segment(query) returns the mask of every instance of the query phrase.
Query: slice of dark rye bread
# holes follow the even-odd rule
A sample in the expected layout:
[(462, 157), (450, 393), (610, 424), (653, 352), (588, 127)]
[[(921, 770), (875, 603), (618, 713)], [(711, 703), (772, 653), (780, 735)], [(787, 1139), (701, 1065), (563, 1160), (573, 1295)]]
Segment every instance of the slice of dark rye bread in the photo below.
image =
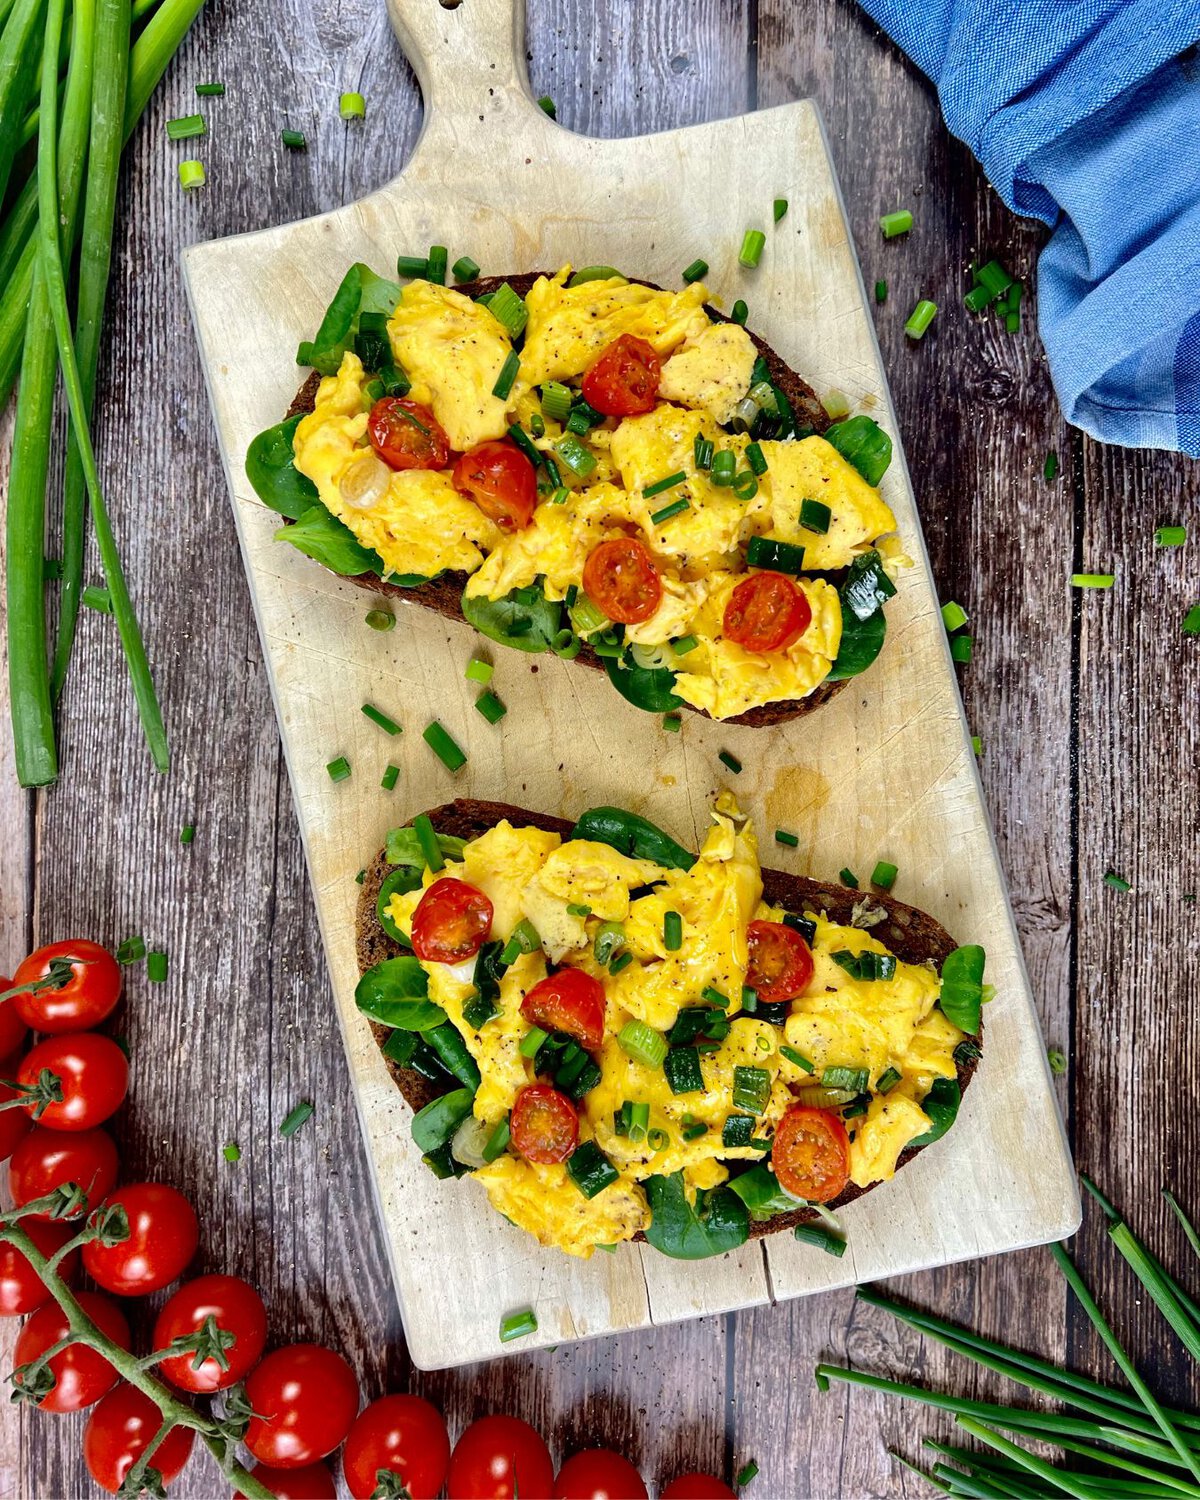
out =
[[(934, 918), (887, 895), (871, 893), (872, 904), (885, 910), (888, 918), (870, 929), (900, 961), (916, 964), (931, 961), (939, 967), (957, 944)], [(498, 802), (459, 799), (428, 811), (435, 831), (469, 840), (479, 836), (505, 818), (517, 827), (528, 826), (570, 837), (573, 823)], [(766, 868), (762, 872), (765, 900), (799, 914), (811, 909), (840, 924), (850, 925), (855, 907), (864, 899), (863, 893)], [(365, 870), (356, 916), (356, 952), (360, 974), (388, 958), (408, 952), (387, 935), (378, 921), (377, 903), (381, 883), (392, 868), (381, 849)], [(444, 1092), (422, 1075), (384, 1059), (394, 1081), (414, 1113)], [(814, 1210), (802, 1208), (751, 1226), (751, 1238), (759, 1238), (820, 1217)], [(979, 1057), (957, 1063), (957, 1082), (964, 1093), (973, 1078)], [(871, 1191), (851, 1183), (828, 1208), (835, 1210)], [(377, 1044), (382, 1047), (392, 1029), (370, 1022)], [(906, 1148), (899, 1157), (899, 1170), (925, 1147)], [(982, 1043), (982, 1027), (976, 1040)]]
[[(460, 601), (468, 575), (461, 572), (447, 572), (417, 588), (405, 588), (386, 583), (375, 575), (362, 575), (349, 580), (361, 588), (429, 608), (450, 619), (462, 620)], [(809, 423), (819, 434), (827, 430), (831, 422), (814, 390), (760, 338), (747, 329), (758, 353), (766, 360), (773, 382), (784, 391), (800, 424)], [(781, 701), (757, 707), (723, 722), (756, 727), (772, 726), (812, 712), (827, 703), (850, 679), (823, 682), (804, 699)], [(523, 298), (539, 276), (553, 273), (534, 272), (502, 277), (484, 278), (460, 284), (456, 289), (473, 298), (494, 291), (506, 281)], [(286, 414), (288, 418), (313, 411), (321, 375), (314, 370), (303, 383)], [(597, 670), (604, 670), (603, 661), (585, 644), (575, 660)], [(708, 305), (705, 310), (712, 321), (729, 322), (730, 318)], [(705, 711), (685, 705), (690, 711), (709, 718)], [(639, 282), (652, 288), (654, 283)]]

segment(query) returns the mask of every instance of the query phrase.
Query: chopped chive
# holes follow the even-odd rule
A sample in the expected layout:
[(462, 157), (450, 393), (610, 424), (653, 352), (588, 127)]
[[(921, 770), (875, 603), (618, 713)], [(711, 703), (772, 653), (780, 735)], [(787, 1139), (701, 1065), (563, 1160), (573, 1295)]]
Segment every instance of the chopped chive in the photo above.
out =
[(350, 763), (346, 757), (342, 756), (327, 764), (326, 769), (331, 780), (336, 783), (341, 782), (349, 778), (351, 774)]
[(366, 872), (365, 869), (361, 869), (355, 877), (355, 883), (361, 886), (364, 884)]
[(886, 1095), (902, 1080), (902, 1072), (890, 1065), (879, 1077), (876, 1084), (876, 1092)]
[(759, 477), (767, 472), (768, 465), (759, 443), (755, 441), (750, 443), (747, 447), (745, 456), (750, 469), (755, 476)]
[(448, 252), (446, 247), (441, 245), (430, 245), (427, 261), (427, 275), (429, 282), (444, 286), (448, 264)]
[(456, 281), (462, 282), (471, 281), (477, 278), (480, 272), (480, 266), (471, 257), (464, 255), (455, 262), (452, 268), (452, 273)]
[(871, 884), (885, 890), (891, 889), (898, 875), (898, 867), (893, 863), (881, 860), (876, 864), (871, 877)]
[(129, 965), (136, 962), (145, 957), (147, 951), (144, 939), (138, 936), (126, 940), (119, 945), (116, 951), (116, 959), (120, 965)]
[(428, 262), (426, 257), (419, 257), (400, 255), (397, 259), (397, 273), (400, 277), (410, 279), (425, 279), (428, 268)]
[(876, 304), (882, 304), (886, 302), (888, 294), (888, 282), (884, 279), (878, 279), (874, 285), (874, 296)]
[(308, 1101), (300, 1101), (287, 1115), (279, 1126), (279, 1134), (287, 1139), (294, 1136), (313, 1114), (315, 1110), (314, 1105)]
[(740, 265), (746, 268), (756, 268), (760, 262), (767, 236), (760, 230), (752, 229), (745, 232), (738, 258)]
[(1190, 636), (1200, 636), (1200, 603), (1191, 607), (1184, 616), (1182, 628), (1184, 633)]
[(202, 97), (214, 97), (223, 96), (226, 90), (223, 82), (210, 82), (195, 85), (195, 93)]
[(1110, 588), (1115, 582), (1115, 574), (1092, 574), (1079, 573), (1071, 575), (1071, 587), (1105, 589)]
[(350, 91), (341, 93), (339, 100), (339, 114), (342, 119), (347, 120), (365, 117), (365, 100), (363, 95), (358, 92)]
[(625, 951), (616, 955), (611, 961), (608, 966), (609, 973), (614, 976), (618, 975), (621, 972), (633, 962), (633, 953)]
[(662, 727), (665, 731), (672, 733), (679, 732), (681, 728), (681, 718), (679, 714), (675, 713), (668, 713), (663, 716)]
[(774, 837), (776, 843), (784, 846), (793, 848), (798, 847), (798, 835), (779, 828), (775, 828)]
[(781, 221), (788, 211), (789, 204), (787, 198), (775, 198), (773, 205), (773, 219), (776, 224)]
[(298, 150), (308, 149), (305, 136), (302, 132), (290, 129), (283, 129), (281, 133), (282, 144), (289, 149)]
[(741, 1488), (747, 1485), (760, 1473), (757, 1463), (751, 1460), (740, 1470), (735, 1479), (735, 1487)]
[(456, 772), (466, 763), (467, 756), (453, 738), (437, 720), (430, 723), (423, 732), (423, 738), (449, 771)]
[(843, 884), (850, 888), (855, 889), (859, 889), (859, 881), (855, 874), (848, 868), (843, 868), (839, 873), (839, 878)]
[(500, 1343), (506, 1343), (536, 1332), (538, 1327), (537, 1319), (532, 1309), (526, 1309), (520, 1312), (509, 1315), (501, 1319), (499, 1331)]
[(717, 1008), (724, 1010), (728, 1008), (730, 1002), (727, 996), (721, 991), (713, 986), (705, 986), (701, 992), (701, 997)]
[(479, 658), (471, 658), (464, 672), (466, 680), (476, 683), (483, 687), (487, 687), (491, 682), (494, 672), (494, 665)]
[(94, 585), (88, 585), (82, 592), (82, 603), (87, 607), (97, 612), (107, 614), (112, 614), (112, 602), (109, 590), (105, 587)]
[(1118, 874), (1110, 870), (1104, 874), (1103, 880), (1106, 885), (1120, 892), (1127, 892), (1132, 888), (1130, 882)]
[(669, 951), (677, 951), (682, 947), (683, 937), (683, 922), (682, 915), (674, 909), (665, 911), (663, 927), (663, 939), (665, 948)]
[(830, 507), (822, 502), (810, 499), (802, 500), (800, 515), (800, 526), (819, 534), (827, 534), (831, 523), (832, 515)]
[(422, 812), (413, 819), (412, 826), (417, 836), (426, 867), (429, 871), (436, 873), (444, 867), (444, 861), (439, 840), (428, 815)]
[(920, 340), (924, 335), (932, 323), (937, 311), (937, 304), (927, 299), (922, 299), (917, 302), (904, 327), (905, 335), (914, 340)]
[(166, 981), (168, 974), (168, 955), (162, 950), (150, 950), (146, 956), (147, 977), (150, 981), (156, 983), (162, 983)]
[(1056, 1076), (1061, 1076), (1066, 1073), (1068, 1064), (1065, 1053), (1059, 1048), (1052, 1047), (1047, 1049), (1047, 1060), (1051, 1073)]
[(1056, 478), (1058, 471), (1058, 457), (1056, 451), (1050, 450), (1047, 454), (1043, 469), (1043, 476), (1046, 481), (1051, 482)]
[(756, 1014), (758, 1007), (758, 1000), (757, 993), (750, 985), (742, 985), (741, 1002), (742, 1010), (748, 1014)]
[(748, 567), (773, 570), (794, 577), (803, 572), (805, 549), (801, 546), (761, 536), (752, 536), (747, 544), (746, 559)]
[(952, 636), (949, 643), (952, 660), (959, 664), (969, 664), (972, 658), (973, 646), (973, 637), (963, 634)]
[(683, 1140), (689, 1143), (704, 1136), (708, 1133), (708, 1126), (702, 1122), (694, 1121), (683, 1125), (680, 1133)]
[(396, 622), (395, 616), (390, 610), (381, 608), (373, 608), (366, 613), (365, 620), (369, 627), (378, 632), (386, 632), (394, 628)]
[(913, 224), (913, 216), (910, 210), (898, 210), (886, 214), (880, 217), (879, 222), (882, 233), (885, 239), (890, 239), (909, 232)]
[[(651, 524), (657, 527), (673, 517), (690, 509), (690, 503), (688, 499), (682, 497), (651, 513), (650, 518)], [(681, 481), (684, 476), (680, 474), (679, 478)]]
[(169, 139), (173, 141), (177, 141), (200, 137), (207, 134), (206, 123), (202, 114), (197, 113), (192, 115), (170, 119), (166, 123), (166, 132)]
[(238, 1162), (241, 1158), (242, 1153), (239, 1144), (233, 1140), (229, 1140), (222, 1149), (222, 1154), (225, 1161), (233, 1163)]
[(507, 707), (494, 693), (489, 690), (480, 694), (475, 701), (475, 706), (478, 712), (486, 719), (489, 724), (495, 724), (507, 714)]
[(195, 824), (185, 824), (181, 830), (180, 839), (181, 844), (185, 845), (189, 845), (194, 841), (196, 830)]
[(687, 266), (682, 273), (682, 280), (687, 284), (692, 284), (708, 275), (709, 267), (708, 262), (698, 258)]
[(369, 719), (388, 734), (393, 736), (402, 732), (401, 726), (380, 710), (368, 703), (363, 703), (360, 711)]
[(793, 1047), (784, 1043), (779, 1049), (781, 1055), (804, 1071), (810, 1074), (815, 1074), (816, 1070), (815, 1064)]
[(593, 913), (590, 905), (585, 903), (568, 903), (566, 908), (569, 914), (581, 918), (585, 918)]
[(748, 307), (745, 301), (741, 299), (737, 299), (733, 305), (730, 316), (732, 321), (740, 326), (744, 326), (748, 317)]
[(382, 789), (389, 791), (393, 790), (397, 784), (400, 772), (398, 767), (393, 764), (388, 764), (381, 780), (381, 785)]
[(971, 739), (972, 751), (977, 757), (982, 755), (983, 749), (981, 737), (972, 735)]
[(183, 189), (189, 190), (201, 187), (206, 184), (206, 173), (203, 164), (196, 160), (187, 160), (179, 162), (178, 175), (180, 184)]
[(549, 118), (553, 119), (557, 118), (555, 102), (550, 96), (546, 95), (540, 97), (537, 101), (538, 106)]
[(723, 749), (718, 753), (718, 759), (734, 774), (739, 774), (742, 769), (742, 764), (740, 760), (730, 752)]
[(509, 396), (518, 373), (520, 364), (520, 358), (516, 350), (510, 350), (501, 369), (492, 391), (493, 395), (499, 399), (505, 399)]
[(569, 489), (565, 486), (560, 485), (552, 493), (550, 499), (551, 503), (555, 505), (561, 505), (565, 504), (569, 497), (570, 493)]
[(941, 606), (941, 614), (946, 630), (951, 633), (959, 629), (968, 622), (969, 617), (965, 609), (956, 601), (950, 600)]
[(684, 471), (677, 471), (655, 482), (650, 485), (643, 487), (642, 494), (644, 499), (649, 499), (685, 481), (687, 476)]
[(1187, 537), (1187, 528), (1183, 525), (1170, 525), (1157, 528), (1154, 534), (1155, 544), (1162, 547), (1173, 547), (1185, 545)]
[(518, 1049), (519, 1053), (527, 1059), (534, 1057), (548, 1038), (548, 1033), (537, 1027), (532, 1027), (521, 1040)]
[(798, 1242), (815, 1246), (838, 1258), (844, 1255), (847, 1245), (845, 1238), (831, 1230), (828, 1226), (818, 1223), (808, 1223), (795, 1226), (793, 1233), (794, 1239)]
[(729, 450), (722, 450), (714, 455), (711, 462), (712, 482), (716, 485), (724, 487), (731, 486), (734, 481), (736, 466), (736, 458), (733, 452)]

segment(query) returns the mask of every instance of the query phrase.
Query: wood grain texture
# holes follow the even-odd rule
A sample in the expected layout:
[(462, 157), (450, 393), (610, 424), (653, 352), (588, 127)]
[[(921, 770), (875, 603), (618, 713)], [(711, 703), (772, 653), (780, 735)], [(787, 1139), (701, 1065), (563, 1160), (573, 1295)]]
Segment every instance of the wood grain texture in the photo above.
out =
[[(3, 910), (37, 910), (37, 939), (88, 929), (114, 942), (137, 929), (169, 941), (174, 971), (164, 994), (138, 978), (118, 1024), (139, 1031), (135, 1103), (121, 1123), (129, 1173), (161, 1173), (194, 1192), (205, 1220), (206, 1266), (251, 1276), (269, 1297), (275, 1338), (330, 1337), (354, 1356), (367, 1394), (416, 1388), (443, 1404), (453, 1428), (489, 1410), (512, 1409), (542, 1427), (557, 1454), (599, 1440), (630, 1452), (654, 1481), (695, 1465), (727, 1473), (757, 1458), (762, 1494), (852, 1498), (924, 1493), (886, 1458), (887, 1445), (910, 1454), (938, 1419), (841, 1391), (817, 1397), (810, 1365), (825, 1353), (971, 1388), (963, 1367), (841, 1293), (779, 1308), (657, 1329), (436, 1376), (415, 1376), (404, 1353), (338, 1040), (328, 1029), (329, 993), (296, 826), (176, 267), (182, 244), (303, 216), (360, 197), (399, 171), (420, 122), (415, 88), (377, 0), (247, 7), (211, 0), (140, 130), (122, 190), (123, 237), (102, 389), (102, 461), (168, 705), (177, 763), (166, 781), (149, 775), (108, 621), (89, 615), (68, 709), (68, 777), (45, 801), (35, 868), (30, 800), (5, 815)], [(1033, 332), (1002, 339), (952, 310), (957, 275), (976, 244), (1031, 266), (1037, 236), (1002, 211), (963, 149), (944, 135), (929, 88), (847, 0), (751, 8), (731, 1), (530, 0), (530, 74), (535, 93), (551, 93), (566, 126), (608, 136), (673, 127), (811, 94), (823, 108), (867, 281), (884, 274), (894, 290), (877, 323), (940, 592), (972, 608), (977, 662), (961, 674), (969, 721), (986, 742), (981, 771), (1048, 1036), (1071, 1053), (1071, 1075), (1059, 1085), (1082, 1165), (1099, 1172), (1144, 1229), (1159, 1227), (1158, 1164), (1197, 1205), (1195, 1113), (1175, 1106), (1193, 1088), (1196, 909), (1170, 896), (1200, 887), (1196, 866), (1196, 662), (1171, 631), (1183, 608), (1200, 598), (1192, 554), (1152, 554), (1148, 538), (1157, 521), (1198, 522), (1199, 467), (1168, 455), (1116, 454), (1063, 437)], [(1047, 1348), (1063, 1339), (1063, 1301), (1043, 1251), (902, 1282), (913, 1299), (992, 1329)], [(21, 1447), (0, 1428), (0, 1496), (94, 1496), (78, 1451), (81, 1418), (20, 1417)], [(230, 85), (204, 150), (213, 190), (181, 198), (161, 123), (195, 108), (191, 84), (215, 76)], [(1152, 1324), (1090, 1222), (1076, 1250), (1147, 1350)], [(1126, 587), (1075, 612), (1061, 584), (1076, 551), (1090, 566), (1116, 562)], [(943, 303), (933, 333), (911, 350), (899, 330), (921, 290)], [(882, 245), (874, 217), (905, 201), (920, 209), (911, 241)], [(290, 1145), (276, 1139), (277, 1121), (300, 1093), (318, 1101), (318, 1116)], [(361, 87), (372, 110), (363, 130), (336, 119), (336, 92)], [(213, 1471), (198, 1457), (171, 1493), (185, 1500), (214, 1495)], [(1109, 863), (1155, 884), (1123, 901), (1098, 883)], [(1073, 1317), (1071, 1352), (1106, 1377), (1109, 1368)], [(1067, 477), (1048, 492), (1037, 478), (1046, 445), (1058, 448)], [(283, 153), (276, 132), (285, 123), (307, 130), (309, 153)], [(179, 823), (195, 815), (201, 833), (186, 860), (176, 843)], [(20, 914), (0, 958), (14, 964), (27, 943)], [(217, 1160), (231, 1136), (246, 1153), (236, 1169)], [(1134, 1077), (1113, 1035), (1141, 1048)], [(1148, 1367), (1177, 1369), (1160, 1345)]]

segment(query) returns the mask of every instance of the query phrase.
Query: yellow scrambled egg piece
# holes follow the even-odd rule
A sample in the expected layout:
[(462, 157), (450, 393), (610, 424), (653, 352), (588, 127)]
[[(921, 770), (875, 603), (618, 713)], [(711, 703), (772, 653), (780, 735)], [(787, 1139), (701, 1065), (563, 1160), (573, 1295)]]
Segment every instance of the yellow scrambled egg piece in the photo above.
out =
[[(877, 539), (895, 530), (895, 516), (881, 497), (824, 437), (813, 435), (798, 441), (782, 442), (763, 441), (760, 445), (768, 466), (761, 479), (759, 493), (747, 514), (748, 534), (761, 533), (805, 548), (805, 569), (826, 570), (843, 568)], [(828, 532), (823, 534), (800, 525), (801, 506), (805, 499), (825, 503), (831, 514)]]
[(755, 345), (744, 328), (734, 323), (713, 323), (689, 339), (663, 366), (660, 395), (667, 400), (704, 411), (714, 422), (723, 425), (731, 421), (736, 406), (749, 390), (756, 354)]
[(564, 1166), (534, 1164), (512, 1155), (504, 1155), (472, 1174), (484, 1187), (494, 1208), (513, 1223), (533, 1235), (539, 1243), (587, 1260), (598, 1246), (624, 1242), (647, 1227), (651, 1218), (644, 1190), (635, 1181), (622, 1179), (587, 1200), (569, 1177)]

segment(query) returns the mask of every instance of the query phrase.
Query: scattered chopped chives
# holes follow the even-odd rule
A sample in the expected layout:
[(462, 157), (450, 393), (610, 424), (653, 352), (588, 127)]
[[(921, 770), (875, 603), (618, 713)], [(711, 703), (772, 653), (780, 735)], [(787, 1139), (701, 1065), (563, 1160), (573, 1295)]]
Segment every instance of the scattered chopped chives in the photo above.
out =
[(831, 1230), (828, 1226), (818, 1223), (797, 1224), (793, 1232), (794, 1239), (801, 1243), (812, 1245), (837, 1258), (843, 1256), (847, 1247), (845, 1238)]
[(677, 951), (681, 948), (683, 939), (683, 922), (682, 915), (674, 909), (664, 912), (663, 934), (664, 946), (669, 951)]
[(624, 951), (613, 958), (608, 967), (611, 975), (616, 976), (625, 968), (633, 962), (634, 955), (628, 951)]
[(293, 150), (307, 150), (307, 141), (303, 132), (291, 129), (283, 129), (281, 133), (282, 144), (286, 147)]
[(1115, 574), (1092, 574), (1079, 573), (1071, 575), (1070, 580), (1072, 587), (1106, 589), (1111, 587), (1115, 581)]
[(233, 1140), (229, 1140), (222, 1149), (223, 1158), (228, 1162), (235, 1163), (241, 1159), (241, 1149), (238, 1143)]
[(484, 687), (489, 686), (494, 673), (494, 665), (478, 658), (471, 658), (465, 670), (465, 679)]
[(1200, 603), (1191, 607), (1185, 615), (1182, 626), (1184, 633), (1190, 636), (1200, 636)]
[(773, 218), (775, 223), (779, 223), (784, 217), (788, 211), (789, 204), (787, 198), (775, 198), (773, 205)]
[[(688, 499), (682, 497), (651, 513), (650, 520), (654, 526), (662, 525), (666, 521), (679, 514), (690, 509), (690, 503)], [(680, 480), (684, 477), (680, 475)]]
[(552, 504), (559, 505), (565, 504), (569, 497), (570, 491), (566, 486), (559, 485), (552, 493), (550, 499)]
[(884, 279), (878, 279), (874, 285), (874, 296), (876, 304), (882, 304), (886, 302), (888, 294), (888, 282)]
[(766, 241), (766, 235), (761, 230), (753, 229), (745, 231), (738, 259), (741, 266), (753, 269), (759, 265)]
[(850, 415), (851, 407), (849, 397), (839, 388), (832, 388), (821, 399), (821, 403), (828, 417), (835, 422), (845, 418)]
[(87, 607), (97, 612), (107, 614), (112, 614), (112, 602), (109, 590), (105, 587), (93, 585), (88, 585), (82, 592), (82, 603)]
[(186, 190), (194, 189), (204, 186), (206, 182), (206, 173), (203, 164), (196, 160), (186, 160), (179, 163), (178, 174), (181, 187)]
[(362, 868), (355, 877), (355, 883), (361, 886), (364, 884), (365, 880), (366, 871)]
[(528, 1059), (534, 1057), (548, 1038), (548, 1033), (537, 1027), (531, 1027), (519, 1044), (518, 1049), (520, 1055)]
[(967, 623), (969, 617), (966, 611), (957, 601), (951, 600), (941, 606), (941, 614), (946, 630), (951, 633), (959, 629)]
[(904, 329), (905, 335), (914, 340), (918, 340), (922, 338), (932, 323), (937, 311), (937, 304), (927, 299), (921, 299), (917, 303), (905, 325)]
[(162, 983), (166, 981), (168, 974), (168, 955), (162, 950), (150, 950), (146, 956), (147, 976), (150, 981), (156, 983)]
[(331, 780), (336, 783), (348, 779), (351, 774), (350, 763), (346, 757), (342, 756), (327, 764), (326, 768)]
[(736, 455), (730, 450), (722, 450), (714, 455), (711, 461), (712, 482), (716, 485), (724, 487), (731, 486), (734, 481), (736, 465)]
[(434, 873), (440, 871), (444, 866), (444, 861), (439, 840), (428, 815), (423, 813), (414, 817), (412, 825), (416, 834), (427, 869)]
[(800, 515), (800, 526), (819, 534), (827, 534), (832, 520), (831, 508), (822, 502), (810, 499), (802, 500)]
[(342, 92), (339, 99), (339, 113), (341, 118), (345, 120), (365, 117), (365, 98), (360, 92)]
[(166, 123), (166, 134), (171, 141), (179, 141), (203, 136), (207, 134), (206, 122), (202, 114), (196, 113), (191, 115), (169, 119)]
[(146, 956), (146, 947), (144, 939), (138, 936), (126, 940), (119, 945), (116, 951), (116, 959), (120, 965), (129, 965), (138, 961)]
[(890, 239), (909, 232), (913, 224), (913, 216), (910, 210), (898, 210), (886, 214), (880, 217), (879, 222), (884, 239)]
[(555, 102), (549, 95), (539, 97), (537, 102), (538, 106), (546, 115), (552, 119), (557, 119)]
[(452, 268), (452, 273), (456, 281), (462, 282), (471, 281), (477, 278), (480, 272), (480, 266), (471, 257), (464, 255), (455, 262)]
[(478, 712), (486, 719), (488, 723), (494, 725), (507, 714), (507, 706), (492, 692), (488, 690), (480, 694), (475, 701), (475, 706)]
[(898, 867), (893, 863), (881, 860), (876, 865), (871, 877), (871, 884), (885, 890), (891, 889), (898, 875)]
[(596, 467), (596, 458), (579, 440), (574, 433), (567, 431), (553, 445), (555, 452), (560, 460), (578, 477), (584, 479), (588, 478)]
[(780, 828), (776, 828), (774, 832), (774, 839), (776, 843), (786, 847), (794, 848), (798, 846), (798, 835)]
[(759, 1471), (757, 1463), (751, 1460), (740, 1470), (735, 1479), (735, 1487), (740, 1488), (750, 1483), (757, 1475)]
[(971, 739), (972, 751), (977, 757), (982, 755), (983, 749), (981, 737), (972, 735)]
[(848, 867), (842, 869), (839, 873), (839, 878), (843, 884), (850, 888), (855, 889), (859, 889), (859, 882), (857, 877)]
[(698, 258), (687, 266), (682, 273), (682, 280), (688, 285), (700, 280), (708, 274), (709, 266), (707, 262)]
[(397, 766), (389, 763), (385, 770), (381, 782), (382, 789), (389, 791), (393, 790), (397, 784), (400, 772)]
[(592, 910), (591, 906), (585, 903), (568, 903), (566, 908), (569, 914), (581, 918), (585, 918), (592, 914)]
[(677, 471), (662, 478), (647, 486), (643, 487), (642, 492), (644, 498), (649, 499), (685, 481), (687, 477), (685, 471)]
[(885, 1095), (893, 1090), (902, 1078), (901, 1072), (894, 1067), (890, 1066), (878, 1077), (876, 1084), (876, 1091)]
[(425, 278), (428, 268), (428, 262), (426, 257), (419, 257), (400, 255), (397, 258), (397, 274), (401, 277), (410, 279)]
[(1046, 481), (1051, 482), (1055, 479), (1058, 473), (1058, 457), (1056, 451), (1050, 450), (1047, 454), (1043, 469), (1043, 476)]
[(672, 642), (672, 651), (679, 656), (687, 655), (697, 647), (698, 641), (694, 635), (691, 634), (678, 638)]
[(423, 738), (449, 771), (456, 772), (466, 763), (467, 757), (458, 744), (439, 722), (435, 720), (430, 723), (423, 732)]
[(1157, 528), (1154, 534), (1155, 544), (1162, 547), (1173, 547), (1185, 545), (1187, 537), (1187, 527), (1182, 525), (1170, 525)]
[(1047, 1051), (1047, 1061), (1053, 1076), (1063, 1076), (1067, 1070), (1067, 1059), (1065, 1053), (1059, 1048), (1049, 1047)]
[(293, 1137), (314, 1113), (314, 1105), (309, 1101), (300, 1101), (288, 1114), (281, 1123), (279, 1127), (279, 1134), (286, 1138)]
[(446, 247), (441, 245), (430, 245), (427, 260), (427, 276), (430, 282), (444, 286), (448, 264), (448, 252)]
[(360, 711), (369, 719), (388, 734), (393, 736), (402, 732), (401, 726), (380, 710), (368, 703), (363, 703)]
[(1110, 870), (1103, 877), (1104, 883), (1108, 886), (1120, 892), (1128, 892), (1131, 888), (1131, 883), (1120, 875)]
[(973, 637), (963, 634), (959, 634), (952, 637), (949, 642), (952, 659), (959, 664), (966, 664), (971, 661), (973, 649)]
[(681, 719), (679, 714), (668, 713), (663, 716), (662, 726), (665, 731), (674, 733), (680, 731), (681, 727)]
[(742, 769), (742, 764), (740, 760), (729, 751), (723, 749), (719, 752), (718, 759), (734, 774), (739, 774)]
[(225, 92), (225, 85), (220, 82), (209, 82), (195, 85), (195, 93), (202, 97), (214, 97), (223, 96)]
[(499, 1330), (500, 1343), (510, 1342), (536, 1332), (538, 1327), (537, 1319), (531, 1308), (509, 1315), (501, 1319)]
[(180, 839), (181, 844), (185, 845), (189, 845), (194, 841), (196, 829), (194, 824), (185, 824), (181, 830)]
[(804, 1071), (810, 1074), (815, 1074), (816, 1070), (815, 1064), (792, 1046), (784, 1044), (779, 1049), (781, 1055)]
[(373, 608), (367, 612), (365, 619), (369, 627), (378, 632), (387, 632), (394, 628), (396, 621), (395, 616), (390, 610), (381, 608)]
[(748, 307), (745, 301), (741, 299), (737, 299), (733, 305), (730, 316), (731, 321), (743, 327), (748, 319)]

